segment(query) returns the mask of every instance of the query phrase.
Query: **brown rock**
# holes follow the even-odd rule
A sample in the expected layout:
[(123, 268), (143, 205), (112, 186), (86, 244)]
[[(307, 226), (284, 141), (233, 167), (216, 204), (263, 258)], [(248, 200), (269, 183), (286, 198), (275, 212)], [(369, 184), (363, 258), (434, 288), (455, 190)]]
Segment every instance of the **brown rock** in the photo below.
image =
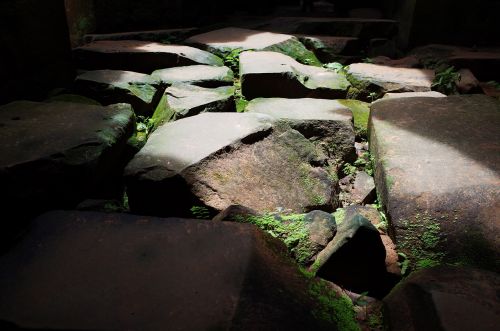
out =
[(473, 93), (477, 93), (481, 91), (481, 89), (479, 85), (479, 82), (472, 72), (468, 69), (460, 69), (459, 72), (460, 76), (460, 80), (457, 84), (458, 91), (463, 94)]
[(374, 179), (363, 171), (361, 171), (356, 173), (356, 176), (353, 185), (353, 187), (350, 193), (350, 199), (353, 203), (358, 204), (369, 204), (374, 202), (376, 198), (375, 187)]
[(225, 209), (215, 216), (212, 220), (215, 221), (238, 221), (240, 217), (241, 218), (246, 218), (250, 216), (257, 216), (258, 214), (257, 212), (250, 208), (240, 205), (231, 205)]

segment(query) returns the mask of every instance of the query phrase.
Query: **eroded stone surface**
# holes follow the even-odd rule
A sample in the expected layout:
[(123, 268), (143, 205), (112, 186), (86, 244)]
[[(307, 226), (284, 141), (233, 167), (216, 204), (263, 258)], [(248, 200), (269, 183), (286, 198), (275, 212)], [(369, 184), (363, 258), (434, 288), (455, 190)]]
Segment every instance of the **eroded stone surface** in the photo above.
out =
[(199, 64), (222, 66), (222, 60), (218, 57), (208, 52), (193, 47), (177, 45), (169, 45), (152, 42), (132, 40), (104, 40), (102, 41), (96, 41), (74, 49), (75, 58), (79, 67), (83, 69), (109, 69), (128, 70), (146, 73), (150, 73), (158, 69)]
[(226, 85), (232, 85), (234, 77), (232, 70), (228, 67), (222, 66), (196, 65), (187, 66), (163, 69), (154, 71), (151, 76), (165, 84), (185, 83), (209, 88), (214, 87), (218, 87)]
[(244, 52), (240, 54), (240, 74), (242, 82), (242, 93), (248, 99), (252, 99), (258, 97), (274, 97), (297, 98), (309, 97), (331, 99), (345, 97), (348, 89), (350, 85), (345, 76), (325, 69), (301, 64), (290, 57), (276, 52)]
[(370, 123), (370, 149), (377, 163), (375, 177), (377, 188), (392, 224), (392, 234), (400, 250), (407, 254), (413, 266), (418, 268), (445, 262), (459, 263), (497, 270), (500, 248), (498, 215), (500, 206), (499, 178), (500, 152), (500, 103), (492, 98), (480, 95), (452, 96), (445, 98), (413, 98), (379, 101), (372, 105)]
[(424, 97), (441, 98), (446, 97), (446, 95), (436, 91), (429, 91), (427, 92), (413, 92), (393, 93), (386, 93), (383, 98), (384, 99), (407, 98), (416, 97)]
[(287, 328), (336, 330), (335, 325), (317, 320), (312, 313), (316, 307), (308, 292), (308, 280), (304, 278), (288, 256), (284, 245), (250, 225), (224, 222), (215, 222), (173, 218), (165, 219), (123, 214), (84, 212), (51, 212), (36, 219), (30, 232), (11, 251), (0, 258), (0, 320), (14, 323), (23, 328), (44, 329), (74, 329), (97, 330), (135, 329), (148, 330), (183, 329), (198, 330), (223, 329), (253, 330)]

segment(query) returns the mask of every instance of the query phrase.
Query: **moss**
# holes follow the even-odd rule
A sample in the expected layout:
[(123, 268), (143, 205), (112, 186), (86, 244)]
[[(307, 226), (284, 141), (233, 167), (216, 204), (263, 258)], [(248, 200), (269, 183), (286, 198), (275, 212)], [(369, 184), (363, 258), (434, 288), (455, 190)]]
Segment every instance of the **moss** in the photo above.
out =
[(243, 95), (242, 93), (241, 86), (241, 81), (239, 78), (235, 78), (234, 81), (234, 86), (235, 90), (234, 94), (236, 106), (236, 111), (239, 112), (245, 112), (247, 106), (249, 102)]
[(333, 214), (333, 215), (335, 219), (336, 224), (339, 225), (344, 221), (345, 217), (345, 209), (343, 208), (338, 208)]
[(322, 66), (322, 63), (318, 59), (315, 54), (307, 49), (300, 41), (293, 39), (265, 48), (266, 51), (272, 51), (277, 52), (288, 55), (296, 60), (301, 63), (308, 65), (318, 66)]
[(301, 184), (307, 197), (309, 201), (312, 206), (320, 206), (324, 205), (328, 202), (324, 196), (315, 193), (315, 189), (319, 186), (320, 182), (319, 180), (311, 176), (310, 171), (310, 165), (302, 163), (299, 168), (300, 172), (300, 176)]
[(128, 84), (126, 87), (132, 94), (147, 103), (153, 102), (152, 101), (157, 91), (156, 88), (151, 85), (147, 84), (140, 84), (136, 83), (134, 84)]
[(368, 127), (368, 123), (370, 112), (369, 104), (365, 102), (354, 100), (347, 99), (345, 100), (338, 100), (342, 105), (350, 109), (353, 115), (355, 132), (356, 132), (356, 136), (361, 137), (367, 138)]
[(174, 112), (170, 107), (168, 103), (168, 95), (164, 94), (158, 104), (156, 108), (150, 121), (151, 125), (151, 130), (154, 130), (164, 123), (169, 121), (173, 118), (174, 114)]

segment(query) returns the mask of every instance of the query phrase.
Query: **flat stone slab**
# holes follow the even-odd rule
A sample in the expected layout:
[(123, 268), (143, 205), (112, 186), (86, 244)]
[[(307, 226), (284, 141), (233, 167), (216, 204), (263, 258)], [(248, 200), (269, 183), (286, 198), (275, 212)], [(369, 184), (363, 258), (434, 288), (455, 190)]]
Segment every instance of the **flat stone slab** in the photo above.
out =
[(392, 225), (392, 233), (399, 250), (407, 254), (413, 266), (417, 268), (446, 262), (480, 266), (499, 271), (500, 244), (498, 215), (500, 206), (500, 145), (500, 101), (481, 95), (466, 95), (443, 98), (413, 98), (385, 100), (372, 104), (370, 122), (370, 149), (376, 160), (375, 182)]
[(280, 120), (284, 120), (290, 124), (292, 128), (300, 132), (306, 137), (314, 137), (321, 141), (326, 153), (334, 160), (339, 161), (353, 162), (356, 158), (355, 154), (354, 141), (353, 116), (348, 107), (344, 106), (335, 100), (316, 99), (310, 98), (297, 99), (275, 98), (258, 98), (251, 101), (246, 108), (246, 111), (250, 113), (261, 113), (269, 115)]
[(286, 246), (253, 226), (244, 224), (171, 218), (165, 219), (125, 214), (61, 211), (46, 214), (34, 220), (31, 231), (11, 250), (0, 257), (0, 320), (13, 323), (22, 328), (78, 330), (181, 330), (236, 329), (240, 330), (312, 328), (321, 330), (336, 329), (331, 323), (321, 322), (314, 317), (315, 303), (308, 293), (308, 282), (287, 255)]
[(350, 65), (347, 71), (350, 76), (359, 81), (364, 81), (381, 89), (381, 92), (423, 92), (430, 91), (431, 89), (432, 82), (435, 76), (434, 71), (425, 69), (403, 68), (399, 68), (388, 66), (365, 63), (355, 63)]
[(172, 67), (200, 64), (222, 66), (222, 59), (208, 52), (193, 47), (177, 45), (169, 45), (152, 42), (132, 40), (104, 40), (93, 42), (74, 49), (73, 51), (77, 65), (82, 69), (108, 69), (127, 70), (141, 72), (149, 74), (155, 70)]
[(301, 42), (297, 38), (292, 35), (283, 34), (247, 29), (233, 27), (229, 27), (193, 36), (184, 41), (185, 43), (192, 44), (215, 54), (222, 55), (236, 49), (243, 51), (248, 50), (275, 51), (285, 54), (301, 62), (308, 62), (312, 64), (320, 65), (320, 62), (315, 58), (314, 54), (307, 50)]
[(9, 227), (8, 221), (14, 223), (51, 208), (70, 208), (92, 190), (98, 190), (101, 183), (119, 167), (122, 150), (128, 138), (132, 135), (134, 127), (133, 112), (129, 104), (119, 104), (106, 107), (77, 103), (57, 102), (45, 103), (18, 101), (0, 107), (0, 138), (6, 143), (0, 144), (0, 181), (2, 185), (0, 196), (1, 208), (5, 216), (2, 226)]
[(271, 52), (263, 51), (261, 52), (244, 52), (240, 54), (240, 73), (243, 95), (248, 99), (252, 99), (258, 97), (271, 97), (300, 98), (309, 97), (331, 99), (345, 97), (350, 84), (344, 75), (322, 68), (300, 64), (290, 57), (276, 52)]
[(224, 86), (216, 88), (206, 88), (193, 85), (179, 83), (171, 86), (165, 90), (164, 95), (159, 104), (154, 114), (153, 119), (156, 126), (162, 123), (196, 115), (205, 112), (235, 112), (234, 93), (234, 87), (230, 86)]
[(223, 66), (195, 65), (187, 66), (163, 69), (157, 70), (152, 73), (152, 77), (159, 80), (165, 84), (185, 83), (205, 87), (218, 87), (228, 85), (233, 85), (234, 74), (230, 68)]
[(339, 58), (339, 55), (357, 55), (365, 48), (362, 43), (358, 38), (354, 37), (320, 36), (322, 35), (306, 35), (299, 34), (295, 36), (308, 48), (319, 58), (318, 59), (324, 63), (336, 62)]
[(412, 92), (392, 93), (386, 93), (383, 97), (382, 99), (388, 99), (405, 98), (420, 97), (424, 97), (441, 98), (446, 97), (446, 95), (436, 91), (430, 91), (426, 92)]
[(75, 81), (75, 88), (77, 92), (98, 101), (104, 105), (123, 102), (131, 104), (136, 114), (141, 115), (152, 115), (154, 108), (161, 97), (162, 91), (159, 87), (159, 81), (154, 79), (150, 76), (145, 74), (127, 71), (115, 70), (96, 70), (94, 71), (88, 71), (78, 76)]
[(84, 43), (90, 43), (95, 41), (108, 40), (131, 40), (152, 41), (156, 42), (176, 40), (183, 40), (188, 36), (197, 32), (197, 28), (181, 28), (177, 29), (171, 29), (151, 30), (137, 31), (125, 32), (102, 34), (86, 34), (84, 37)]

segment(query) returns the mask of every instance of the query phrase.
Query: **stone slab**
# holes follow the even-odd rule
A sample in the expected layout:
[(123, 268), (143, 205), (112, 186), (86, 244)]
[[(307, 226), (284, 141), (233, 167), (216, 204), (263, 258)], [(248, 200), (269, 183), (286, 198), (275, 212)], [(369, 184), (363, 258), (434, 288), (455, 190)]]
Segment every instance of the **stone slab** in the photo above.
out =
[(446, 97), (446, 95), (436, 91), (430, 91), (426, 92), (412, 92), (392, 93), (386, 93), (383, 97), (382, 99), (390, 99), (403, 98), (420, 97), (424, 97), (441, 98)]
[(182, 39), (197, 32), (197, 28), (182, 28), (178, 29), (170, 29), (154, 30), (136, 31), (100, 34), (86, 34), (84, 37), (84, 43), (90, 43), (95, 41), (108, 40), (131, 40), (152, 41), (156, 42), (169, 41), (173, 39), (177, 41)]
[(223, 66), (195, 65), (187, 66), (163, 69), (154, 71), (151, 76), (165, 84), (185, 83), (209, 88), (227, 85), (233, 85), (234, 74), (230, 68)]

